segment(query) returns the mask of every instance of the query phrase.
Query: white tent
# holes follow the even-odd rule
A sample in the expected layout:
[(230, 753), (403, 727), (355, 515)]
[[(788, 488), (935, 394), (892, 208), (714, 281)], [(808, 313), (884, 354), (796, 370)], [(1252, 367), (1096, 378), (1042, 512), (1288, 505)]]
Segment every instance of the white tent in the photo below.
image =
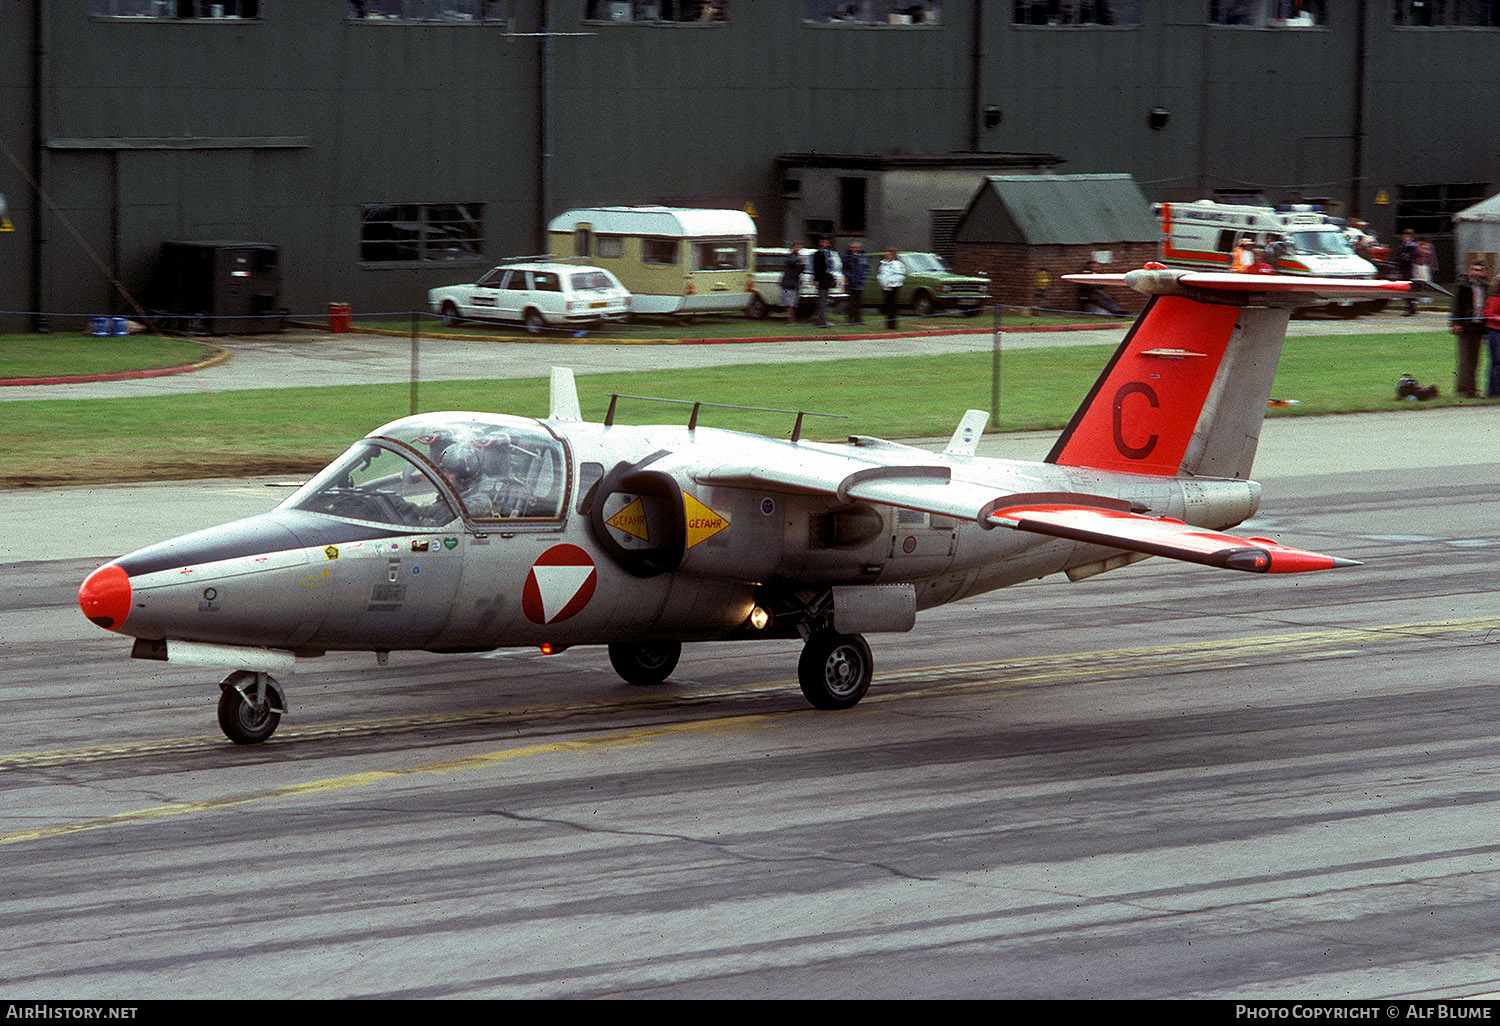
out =
[(1453, 215), (1455, 230), (1456, 265), (1460, 270), (1465, 269), (1475, 254), (1481, 254), (1492, 269), (1497, 268), (1496, 257), (1500, 252), (1500, 194), (1496, 194)]

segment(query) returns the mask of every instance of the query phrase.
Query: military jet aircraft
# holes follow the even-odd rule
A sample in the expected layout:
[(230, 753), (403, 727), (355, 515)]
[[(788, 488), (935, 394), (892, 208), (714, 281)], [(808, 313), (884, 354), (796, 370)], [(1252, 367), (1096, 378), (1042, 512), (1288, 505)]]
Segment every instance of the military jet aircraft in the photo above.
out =
[(822, 710), (854, 707), (871, 684), (873, 664), (865, 633), (910, 631), (920, 610), (1057, 572), (1077, 581), (1154, 555), (1254, 573), (1302, 572), (1351, 565), (1349, 561), (1225, 532), (1257, 512), (1261, 488), (1248, 478), (1291, 309), (1323, 300), (1407, 292), (1410, 283), (1195, 272), (1150, 266), (1122, 275), (1076, 275), (1070, 280), (1129, 286), (1151, 298), (1044, 462), (999, 460), (975, 455), (987, 415), (969, 410), (943, 453), (858, 435), (839, 445), (804, 441), (799, 411), (787, 437), (770, 438), (699, 425), (706, 402), (692, 402), (686, 425), (629, 426), (615, 422), (617, 395), (602, 423), (584, 422), (571, 372), (554, 370), (549, 417), (536, 419), (477, 412), (422, 413), (377, 428), (270, 512), (148, 547), (101, 566), (80, 585), (79, 605), (94, 624), (135, 638), (132, 656), (225, 670), (217, 716), (227, 738), (245, 745), (270, 738), (286, 708), (283, 680), (302, 660), (331, 651), (481, 652), (505, 646), (607, 645), (612, 665), (627, 682), (653, 685), (672, 674), (684, 643), (732, 639), (803, 639), (798, 678), (808, 702)]

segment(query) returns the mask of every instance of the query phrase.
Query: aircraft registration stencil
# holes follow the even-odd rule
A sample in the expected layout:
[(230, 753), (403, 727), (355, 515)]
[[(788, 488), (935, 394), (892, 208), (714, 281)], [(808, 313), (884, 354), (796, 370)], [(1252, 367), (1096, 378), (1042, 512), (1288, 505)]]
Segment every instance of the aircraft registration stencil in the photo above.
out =
[(537, 624), (546, 625), (566, 620), (584, 609), (593, 596), (597, 583), (597, 570), (588, 553), (580, 547), (569, 544), (559, 544), (545, 551), (530, 568), (523, 590), (522, 608), (528, 619)]

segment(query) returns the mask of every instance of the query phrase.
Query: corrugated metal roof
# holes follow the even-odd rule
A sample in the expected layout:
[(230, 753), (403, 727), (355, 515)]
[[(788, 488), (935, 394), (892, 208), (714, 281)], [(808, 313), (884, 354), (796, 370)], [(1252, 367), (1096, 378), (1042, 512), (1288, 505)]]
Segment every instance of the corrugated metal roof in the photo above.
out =
[(1092, 174), (1070, 175), (1037, 174), (988, 176), (970, 203), (955, 235), (959, 242), (1017, 243), (1031, 245), (1076, 245), (1129, 242), (1155, 242), (1161, 235), (1146, 198), (1129, 174)]

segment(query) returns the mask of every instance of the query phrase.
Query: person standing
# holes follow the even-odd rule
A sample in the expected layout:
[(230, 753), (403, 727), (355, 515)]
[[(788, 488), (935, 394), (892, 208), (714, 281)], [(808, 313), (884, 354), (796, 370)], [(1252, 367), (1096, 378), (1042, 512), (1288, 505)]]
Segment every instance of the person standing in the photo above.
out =
[(861, 243), (856, 241), (851, 243), (845, 255), (843, 266), (845, 278), (847, 298), (847, 323), (862, 323), (862, 296), (869, 273), (869, 259), (865, 254)]
[(1246, 236), (1241, 238), (1231, 252), (1229, 270), (1236, 273), (1247, 273), (1254, 262), (1253, 248), (1253, 238)]
[(1500, 276), (1496, 277), (1483, 307), (1489, 360), (1487, 386), (1485, 394), (1487, 398), (1500, 398)]
[(801, 278), (805, 265), (802, 257), (800, 244), (792, 243), (779, 284), (782, 290), (781, 303), (786, 309), (786, 319), (789, 326), (795, 326), (798, 304), (800, 300)]
[(887, 330), (897, 328), (897, 315), (900, 289), (906, 277), (906, 268), (893, 247), (888, 250), (877, 271), (877, 279), (883, 291), (883, 307), (885, 314)]
[(1456, 359), (1455, 392), (1459, 396), (1477, 398), (1477, 370), (1480, 346), (1485, 336), (1485, 324), (1484, 313), (1488, 296), (1485, 264), (1481, 259), (1470, 262), (1468, 274), (1455, 284), (1450, 320), (1450, 328), (1456, 338)]
[[(1402, 231), (1401, 240), (1393, 254), (1394, 272), (1397, 280), (1412, 281), (1419, 256), (1419, 252), (1413, 229), (1407, 229)], [(1414, 316), (1417, 312), (1416, 300), (1408, 292), (1407, 309), (1403, 316)], [(1478, 312), (1482, 312), (1482, 305)]]
[(1290, 254), (1291, 248), (1290, 242), (1282, 235), (1278, 233), (1268, 233), (1264, 250), (1264, 258), (1270, 269), (1270, 273), (1279, 273), (1281, 260)]
[(828, 315), (832, 290), (835, 284), (838, 271), (838, 256), (832, 245), (831, 240), (825, 237), (819, 240), (819, 247), (813, 255), (811, 270), (814, 284), (817, 290), (817, 327), (829, 327)]

